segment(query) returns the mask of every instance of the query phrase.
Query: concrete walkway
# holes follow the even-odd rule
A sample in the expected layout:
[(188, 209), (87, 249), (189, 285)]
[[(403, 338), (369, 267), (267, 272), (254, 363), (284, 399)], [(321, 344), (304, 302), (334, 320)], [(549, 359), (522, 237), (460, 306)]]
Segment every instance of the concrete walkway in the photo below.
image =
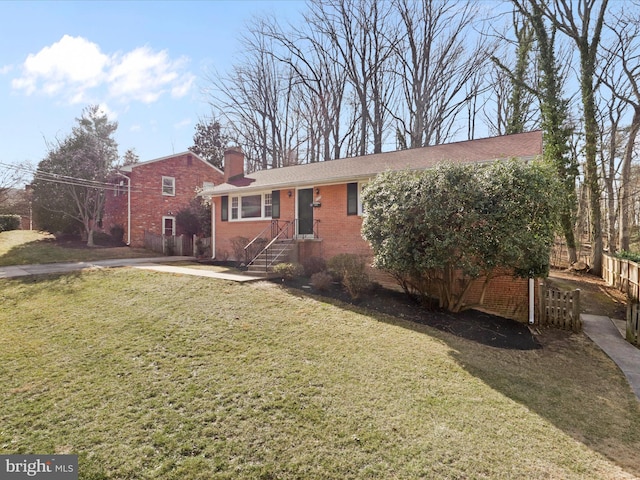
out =
[(185, 261), (194, 261), (195, 257), (180, 256), (160, 257), (102, 260), (87, 262), (77, 262), (8, 266), (0, 267), (0, 279), (21, 277), (31, 275), (67, 273), (92, 268), (130, 267), (161, 272), (214, 278), (239, 282), (248, 282), (264, 279), (261, 277), (257, 277), (219, 272), (208, 270), (178, 266), (166, 265), (167, 263)]
[(609, 317), (585, 314), (581, 314), (581, 318), (585, 334), (613, 360), (623, 372), (636, 396), (640, 401), (640, 350), (626, 341), (622, 336), (620, 330)]

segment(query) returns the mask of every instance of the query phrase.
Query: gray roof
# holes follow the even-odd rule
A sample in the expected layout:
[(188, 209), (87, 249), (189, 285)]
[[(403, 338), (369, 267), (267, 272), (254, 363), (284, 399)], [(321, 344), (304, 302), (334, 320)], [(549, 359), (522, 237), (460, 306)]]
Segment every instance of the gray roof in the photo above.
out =
[(531, 160), (542, 154), (542, 131), (535, 131), (527, 133), (509, 135), (403, 150), (279, 168), (257, 171), (240, 178), (231, 179), (228, 183), (223, 183), (201, 193), (205, 195), (219, 195), (236, 194), (253, 191), (343, 183), (371, 178), (379, 173), (390, 170), (417, 170), (431, 168), (443, 162), (470, 163), (493, 161), (502, 159), (517, 158), (525, 160)]

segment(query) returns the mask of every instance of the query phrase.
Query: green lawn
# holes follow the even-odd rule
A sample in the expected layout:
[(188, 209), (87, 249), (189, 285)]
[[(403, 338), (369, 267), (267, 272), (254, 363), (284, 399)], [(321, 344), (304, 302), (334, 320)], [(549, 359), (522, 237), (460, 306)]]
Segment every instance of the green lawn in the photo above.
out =
[(66, 262), (92, 261), (99, 260), (121, 258), (150, 257), (159, 256), (155, 253), (144, 249), (137, 249), (128, 247), (106, 248), (102, 247), (86, 248), (67, 248), (56, 243), (53, 235), (43, 232), (24, 230), (13, 230), (15, 231), (0, 232), (0, 266)]
[(539, 479), (615, 479), (640, 477), (640, 404), (613, 363), (583, 336), (547, 330), (540, 337), (546, 348), (533, 351), (510, 351), (483, 346), (422, 326), (293, 293), (271, 283), (238, 284), (203, 278), (117, 268), (59, 276), (0, 280), (0, 453), (78, 453), (81, 479), (371, 479)]

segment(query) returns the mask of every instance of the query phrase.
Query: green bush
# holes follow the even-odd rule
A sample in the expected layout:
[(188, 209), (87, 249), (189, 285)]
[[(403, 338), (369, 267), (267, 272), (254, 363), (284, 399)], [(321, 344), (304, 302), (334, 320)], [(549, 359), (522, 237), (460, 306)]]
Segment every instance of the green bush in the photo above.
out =
[(273, 268), (273, 272), (279, 276), (284, 280), (290, 280), (297, 277), (301, 276), (304, 272), (303, 268), (300, 264), (294, 263), (282, 263), (276, 264)]
[(339, 254), (329, 260), (328, 265), (330, 274), (339, 281), (340, 281), (352, 298), (357, 299), (371, 287), (371, 282), (367, 273), (365, 263), (361, 256), (350, 254)]
[(322, 272), (317, 272), (311, 275), (310, 282), (313, 287), (317, 290), (321, 291), (325, 291), (329, 289), (333, 280), (332, 276), (326, 271), (320, 271)]
[(20, 229), (21, 217), (17, 215), (0, 215), (0, 232)]
[(617, 252), (615, 256), (620, 259), (623, 259), (638, 263), (640, 263), (640, 253), (636, 253), (623, 250), (624, 251)]

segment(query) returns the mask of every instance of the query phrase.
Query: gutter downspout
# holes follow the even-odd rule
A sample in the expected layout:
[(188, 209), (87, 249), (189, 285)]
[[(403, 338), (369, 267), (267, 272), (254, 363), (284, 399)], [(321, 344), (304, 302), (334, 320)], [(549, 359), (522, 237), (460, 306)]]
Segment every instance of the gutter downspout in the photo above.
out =
[(530, 277), (528, 280), (529, 290), (529, 309), (528, 324), (533, 325), (535, 321), (535, 300), (534, 296), (535, 290), (535, 285), (534, 278)]
[(215, 225), (215, 220), (216, 222), (215, 213), (215, 204), (212, 196), (211, 201), (211, 255), (212, 255), (211, 259), (214, 260), (216, 257), (216, 248)]
[(130, 177), (119, 172), (114, 172), (119, 176), (124, 177), (127, 181), (127, 195), (128, 199), (127, 212), (127, 246), (130, 246), (131, 242), (131, 181)]

